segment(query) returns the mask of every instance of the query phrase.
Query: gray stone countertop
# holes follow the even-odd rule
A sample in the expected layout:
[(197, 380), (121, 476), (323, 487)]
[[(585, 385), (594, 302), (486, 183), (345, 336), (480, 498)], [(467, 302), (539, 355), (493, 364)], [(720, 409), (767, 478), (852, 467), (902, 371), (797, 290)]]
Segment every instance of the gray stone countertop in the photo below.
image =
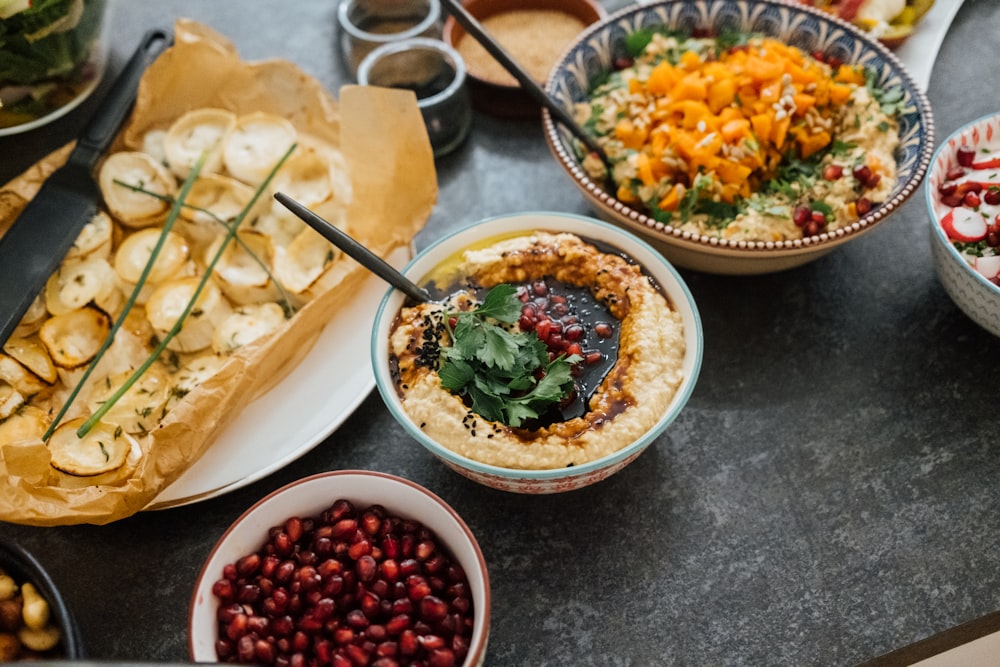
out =
[[(997, 438), (1000, 343), (956, 309), (934, 274), (928, 241), (928, 217), (921, 190), (880, 228), (806, 266), (769, 276), (725, 277), (682, 271), (702, 314), (706, 350), (700, 380), (681, 417), (634, 463), (610, 479), (583, 490), (553, 496), (522, 496), (487, 489), (450, 471), (403, 433), (374, 391), (326, 442), (288, 466), (230, 494), (188, 506), (139, 514), (111, 525), (42, 528), (0, 523), (0, 537), (28, 548), (46, 565), (78, 617), (91, 658), (166, 661), (187, 659), (186, 617), (195, 578), (217, 537), (254, 501), (285, 483), (322, 470), (363, 468), (404, 476), (437, 492), (461, 514), (480, 541), (489, 567), (493, 605), (487, 665), (797, 665), (854, 665), (1000, 608), (1000, 455)], [(476, 112), (469, 142), (437, 163), (441, 197), (416, 246), (421, 247), (459, 224), (517, 210), (553, 210), (591, 214), (585, 201), (547, 152), (539, 122), (504, 120)], [(120, 67), (143, 31), (183, 16), (202, 21), (232, 39), (245, 59), (288, 58), (335, 91), (343, 80), (334, 52), (336, 2), (319, 0), (280, 4), (255, 0), (110, 0), (111, 69)], [(1000, 72), (992, 55), (1000, 29), (1000, 2), (966, 0), (944, 41), (929, 88), (939, 141), (962, 124), (998, 108)], [(93, 99), (59, 122), (30, 133), (0, 139), (0, 183), (73, 137), (94, 107)]]

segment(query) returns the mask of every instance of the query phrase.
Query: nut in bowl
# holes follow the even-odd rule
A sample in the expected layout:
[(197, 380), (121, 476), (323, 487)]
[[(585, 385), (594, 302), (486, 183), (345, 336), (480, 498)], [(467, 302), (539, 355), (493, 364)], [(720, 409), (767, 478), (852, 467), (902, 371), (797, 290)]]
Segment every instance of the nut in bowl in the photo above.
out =
[(536, 212), (500, 216), (465, 227), (424, 250), (403, 271), (410, 279), (426, 287), (433, 298), (427, 303), (408, 303), (402, 293), (391, 290), (380, 305), (373, 330), (372, 355), (377, 388), (393, 416), (419, 442), (456, 472), (492, 488), (523, 493), (552, 493), (576, 489), (607, 478), (637, 458), (677, 417), (693, 390), (700, 369), (703, 341), (699, 314), (688, 289), (675, 270), (657, 251), (625, 230), (591, 218), (561, 213)]
[(933, 147), (933, 121), (927, 100), (892, 51), (844, 21), (808, 6), (776, 0), (702, 0), (698, 2), (660, 1), (621, 10), (582, 33), (554, 68), (546, 91), (593, 134), (611, 161), (610, 172), (543, 109), (545, 136), (554, 156), (601, 217), (642, 233), (676, 265), (718, 274), (760, 274), (791, 268), (812, 260), (873, 228), (902, 204), (922, 181)]
[(262, 664), (337, 664), (343, 658), (353, 665), (391, 664), (378, 660), (394, 658), (397, 665), (434, 664), (474, 667), (484, 664), (490, 620), (490, 585), (483, 555), (468, 526), (446, 502), (417, 484), (392, 475), (367, 471), (337, 471), (314, 475), (292, 483), (263, 498), (236, 520), (215, 546), (199, 576), (189, 613), (189, 648), (192, 661)]
[(994, 113), (975, 120), (960, 128), (941, 144), (933, 158), (925, 187), (926, 199), (929, 214), (931, 244), (934, 266), (941, 282), (956, 305), (974, 321), (996, 336), (1000, 336), (1000, 114)]
[(20, 661), (71, 660), (83, 658), (84, 651), (79, 629), (72, 614), (50, 575), (33, 555), (17, 545), (0, 541), (0, 663)]

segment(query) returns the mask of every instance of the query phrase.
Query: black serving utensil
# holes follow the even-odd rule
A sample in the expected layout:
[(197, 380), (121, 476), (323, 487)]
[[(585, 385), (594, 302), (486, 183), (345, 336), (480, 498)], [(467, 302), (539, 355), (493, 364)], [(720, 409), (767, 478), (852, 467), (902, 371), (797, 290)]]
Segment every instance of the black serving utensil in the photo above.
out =
[(286, 194), (277, 191), (274, 198), (321, 235), (376, 275), (418, 302), (426, 302), (431, 300), (430, 295), (422, 288), (411, 281), (380, 257), (326, 220)]
[(478, 20), (461, 4), (461, 0), (441, 0), (441, 4), (468, 33), (518, 81), (523, 89), (535, 102), (548, 109), (557, 121), (571, 131), (589, 150), (597, 155), (611, 174), (611, 165), (606, 154), (595, 138), (584, 130), (567, 111), (551, 98), (524, 68), (486, 31)]
[(148, 66), (172, 41), (169, 34), (162, 30), (151, 30), (144, 35), (138, 47), (115, 81), (110, 91), (89, 120), (65, 164), (49, 176), (0, 241), (0, 344), (6, 342), (39, 292), (71, 247), (82, 229), (96, 213), (101, 194), (92, 174), (97, 162), (107, 149), (134, 104), (139, 80)]

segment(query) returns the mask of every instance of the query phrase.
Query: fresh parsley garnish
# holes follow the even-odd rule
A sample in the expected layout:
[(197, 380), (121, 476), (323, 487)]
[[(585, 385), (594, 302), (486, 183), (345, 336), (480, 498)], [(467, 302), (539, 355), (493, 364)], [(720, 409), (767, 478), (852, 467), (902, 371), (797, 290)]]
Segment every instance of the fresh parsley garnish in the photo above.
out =
[(442, 362), (438, 370), (442, 386), (470, 403), (474, 412), (489, 420), (516, 427), (543, 414), (550, 406), (562, 400), (573, 387), (572, 365), (581, 360), (578, 355), (561, 355), (550, 361), (547, 348), (534, 331), (522, 332), (511, 327), (520, 317), (522, 304), (516, 295), (516, 288), (506, 283), (490, 289), (481, 304), (472, 310), (447, 313), (445, 318), (450, 330), (452, 345), (441, 349)]

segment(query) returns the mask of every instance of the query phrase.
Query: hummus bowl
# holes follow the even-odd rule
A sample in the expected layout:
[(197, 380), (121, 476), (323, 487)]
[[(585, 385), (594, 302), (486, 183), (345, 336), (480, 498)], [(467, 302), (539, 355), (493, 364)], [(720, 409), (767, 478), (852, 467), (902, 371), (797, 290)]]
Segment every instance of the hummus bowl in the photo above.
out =
[[(763, 274), (801, 266), (874, 228), (914, 193), (926, 171), (934, 145), (932, 112), (927, 99), (897, 57), (881, 43), (834, 16), (798, 2), (782, 0), (660, 0), (626, 7), (586, 29), (562, 56), (547, 80), (546, 91), (587, 129), (595, 132), (613, 163), (613, 179), (604, 178), (576, 139), (546, 109), (542, 112), (544, 131), (550, 151), (600, 217), (642, 234), (675, 265), (714, 274)], [(881, 171), (881, 183), (855, 173), (874, 149), (884, 158), (870, 168)], [(779, 50), (802, 58), (796, 67), (772, 72)], [(612, 106), (604, 93), (621, 81), (628, 96)], [(736, 89), (724, 91), (713, 71), (723, 64)], [(794, 210), (803, 207), (811, 214), (820, 211), (817, 227), (808, 228)], [(675, 66), (670, 76), (654, 77), (648, 72), (666, 59)], [(712, 207), (707, 224), (696, 221), (695, 201)], [(707, 118), (690, 113), (692, 100), (712, 111)], [(844, 174), (829, 179), (824, 167), (835, 161)], [(752, 70), (749, 60), (760, 56), (773, 64)], [(826, 143), (806, 148), (820, 132), (825, 124)], [(854, 82), (840, 76), (843, 66), (857, 73)], [(689, 74), (697, 75), (693, 86), (676, 84)], [(624, 117), (633, 122), (629, 129), (615, 124)], [(788, 196), (784, 183), (793, 183), (797, 192)], [(889, 114), (888, 123), (868, 112)], [(803, 70), (815, 72), (815, 78), (800, 77)], [(635, 37), (661, 33), (647, 42)], [(675, 175), (663, 178), (664, 163)], [(776, 206), (773, 193), (786, 196)], [(697, 52), (700, 64), (687, 60)], [(812, 172), (798, 170), (807, 161)], [(842, 96), (842, 82), (852, 89)], [(730, 207), (720, 214), (719, 202)], [(852, 154), (837, 153), (848, 146)]]
[(953, 301), (968, 317), (995, 336), (1000, 336), (1000, 192), (1000, 114), (993, 113), (972, 121), (957, 130), (941, 143), (934, 155), (925, 185), (925, 192), (930, 224), (930, 239), (933, 261), (938, 278)]
[[(264, 497), (242, 514), (218, 540), (201, 570), (191, 599), (188, 621), (190, 659), (194, 662), (229, 662), (274, 664), (281, 654), (302, 654), (311, 665), (322, 655), (330, 665), (331, 656), (341, 653), (355, 664), (371, 664), (387, 651), (400, 651), (416, 660), (426, 660), (437, 650), (437, 660), (460, 667), (478, 667), (484, 663), (490, 624), (490, 585), (485, 559), (472, 531), (456, 511), (434, 493), (409, 480), (375, 471), (343, 470), (316, 474), (293, 482)], [(307, 645), (297, 645), (298, 635), (311, 637)]]
[[(631, 463), (674, 421), (691, 395), (700, 370), (703, 342), (700, 316), (690, 292), (674, 267), (649, 245), (625, 229), (589, 217), (553, 212), (525, 212), (491, 218), (460, 229), (420, 252), (402, 271), (412, 280), (429, 288), (434, 298), (427, 304), (413, 304), (400, 292), (391, 288), (378, 308), (371, 343), (376, 386), (392, 415), (411, 436), (454, 471), (491, 488), (522, 493), (552, 493), (576, 489), (603, 480)], [(522, 303), (514, 305), (511, 330), (548, 345), (548, 361), (562, 357), (573, 364), (573, 386), (559, 403), (519, 422), (489, 413), (490, 402), (471, 389), (461, 395), (443, 386), (442, 378), (454, 378), (446, 366), (462, 348), (458, 311), (476, 308), (453, 298), (456, 293), (485, 306), (501, 283), (516, 291)], [(552, 365), (534, 377), (557, 377)], [(441, 283), (460, 287), (434, 294)], [(562, 317), (546, 319), (549, 306)], [(570, 331), (575, 323), (587, 333)], [(569, 309), (558, 310), (568, 298)], [(539, 324), (533, 325), (537, 304)]]

